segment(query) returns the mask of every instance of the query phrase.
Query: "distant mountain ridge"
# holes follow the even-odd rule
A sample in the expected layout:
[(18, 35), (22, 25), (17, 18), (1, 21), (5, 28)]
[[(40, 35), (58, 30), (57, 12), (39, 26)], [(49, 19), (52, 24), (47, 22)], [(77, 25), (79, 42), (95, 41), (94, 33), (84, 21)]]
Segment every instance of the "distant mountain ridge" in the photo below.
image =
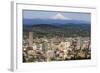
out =
[(23, 24), (26, 25), (32, 25), (36, 24), (34, 25), (39, 24), (50, 24), (53, 25), (51, 24), (56, 25), (64, 25), (69, 23), (72, 24), (90, 24), (90, 22), (79, 20), (65, 20), (51, 19), (23, 19)]
[(39, 36), (37, 37), (42, 36), (42, 37), (45, 36), (49, 36), (47, 37), (52, 36), (52, 37), (55, 36), (62, 36), (63, 35), (67, 37), (72, 37), (76, 35), (79, 36), (84, 36), (82, 37), (87, 36), (89, 37), (91, 34), (91, 23), (89, 22), (78, 20), (65, 20), (51, 19), (23, 19), (23, 32), (30, 32), (30, 31), (35, 33), (35, 35)]
[(23, 31), (26, 32), (31, 32), (29, 31), (33, 32), (39, 36), (41, 35), (42, 36), (57, 36), (55, 35), (60, 36), (64, 35), (68, 37), (73, 37), (74, 35), (81, 36), (90, 36), (91, 29), (91, 25), (85, 24), (76, 24), (78, 25), (71, 24), (61, 25), (57, 25), (43, 24), (36, 24), (32, 25), (24, 25), (23, 27)]

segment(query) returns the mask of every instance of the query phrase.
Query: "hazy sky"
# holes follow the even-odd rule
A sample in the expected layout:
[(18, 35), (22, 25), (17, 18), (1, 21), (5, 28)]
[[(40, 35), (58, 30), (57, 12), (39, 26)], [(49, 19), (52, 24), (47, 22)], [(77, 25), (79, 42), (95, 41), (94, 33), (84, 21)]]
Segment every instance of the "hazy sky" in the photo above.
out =
[(91, 14), (90, 13), (86, 13), (72, 12), (61, 12), (47, 11), (41, 11), (27, 10), (23, 10), (23, 18), (26, 19), (60, 19), (73, 20), (81, 20), (90, 22), (91, 20)]

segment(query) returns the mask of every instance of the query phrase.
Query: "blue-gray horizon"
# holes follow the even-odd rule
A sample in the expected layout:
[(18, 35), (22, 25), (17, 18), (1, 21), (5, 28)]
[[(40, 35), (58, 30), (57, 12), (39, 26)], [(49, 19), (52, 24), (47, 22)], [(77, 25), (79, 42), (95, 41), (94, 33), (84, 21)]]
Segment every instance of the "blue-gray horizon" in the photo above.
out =
[(48, 19), (52, 20), (50, 19), (55, 20), (75, 20), (82, 21), (91, 22), (91, 14), (90, 13), (76, 12), (61, 12), (57, 11), (59, 12), (55, 11), (43, 11), (29, 10), (23, 10), (23, 20), (26, 19)]

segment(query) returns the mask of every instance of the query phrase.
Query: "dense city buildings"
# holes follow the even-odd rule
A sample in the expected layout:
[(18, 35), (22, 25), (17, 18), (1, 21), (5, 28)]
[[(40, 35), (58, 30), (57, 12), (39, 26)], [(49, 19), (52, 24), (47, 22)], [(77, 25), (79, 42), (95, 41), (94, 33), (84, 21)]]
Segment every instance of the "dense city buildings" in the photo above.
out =
[(91, 49), (90, 44), (91, 46), (90, 42), (91, 42), (89, 37), (63, 37), (65, 36), (61, 37), (56, 37), (58, 36), (50, 38), (46, 37), (40, 37), (42, 38), (35, 37), (34, 39), (33, 34), (34, 36), (33, 32), (27, 32), (27, 35), (24, 34), (23, 45), (23, 62), (39, 62), (54, 61), (59, 61), (74, 60), (90, 59), (91, 59)]

